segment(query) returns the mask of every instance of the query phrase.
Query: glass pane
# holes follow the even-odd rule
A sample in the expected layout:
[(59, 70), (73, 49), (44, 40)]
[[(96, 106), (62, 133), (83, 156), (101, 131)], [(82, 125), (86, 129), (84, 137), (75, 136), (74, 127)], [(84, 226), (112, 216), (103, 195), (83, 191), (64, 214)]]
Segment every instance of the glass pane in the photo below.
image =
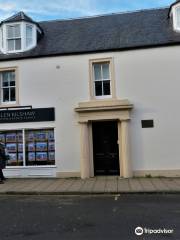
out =
[(15, 86), (15, 72), (13, 71), (11, 71), (7, 74), (9, 74), (9, 78), (10, 84), (11, 86)]
[(5, 87), (9, 86), (9, 79), (8, 81), (9, 78), (8, 77), (9, 73), (7, 72), (3, 72), (2, 75), (2, 86)]
[(32, 38), (33, 30), (32, 26), (28, 25), (26, 27), (26, 45), (27, 47), (32, 45)]
[(105, 63), (103, 64), (102, 64), (103, 78), (104, 79), (110, 79), (109, 68), (109, 63)]
[(26, 45), (27, 47), (31, 46), (33, 41), (32, 42), (32, 38), (26, 38)]
[(102, 81), (96, 81), (95, 84), (95, 96), (102, 96), (103, 95), (102, 90)]
[(13, 38), (14, 36), (14, 27), (12, 26), (7, 26), (7, 38)]
[(14, 38), (20, 38), (21, 36), (20, 29), (20, 25), (15, 25), (14, 28)]
[(9, 88), (3, 88), (3, 102), (9, 102)]
[(4, 48), (4, 40), (3, 33), (3, 29), (0, 30), (1, 34), (1, 38), (2, 48)]
[(10, 81), (10, 86), (15, 86), (15, 81)]
[(97, 80), (101, 80), (102, 79), (101, 74), (101, 64), (93, 64), (94, 68), (94, 79)]
[(110, 81), (103, 81), (103, 89), (104, 95), (111, 95), (110, 85)]
[(176, 23), (178, 28), (180, 28), (180, 7), (176, 8)]
[(26, 131), (26, 164), (29, 165), (55, 165), (55, 151), (54, 134), (54, 130), (52, 129), (45, 129), (41, 130), (30, 130)]
[(9, 73), (9, 77), (11, 81), (14, 81), (15, 79), (15, 73), (16, 72), (12, 71), (7, 72)]
[(10, 89), (10, 101), (15, 101), (16, 100), (15, 91), (15, 87), (11, 88)]
[(0, 132), (0, 142), (4, 143), (5, 145), (6, 151), (9, 156), (9, 160), (7, 162), (7, 166), (22, 166), (23, 164), (23, 144), (22, 131), (5, 131)]
[(8, 51), (12, 51), (16, 49), (14, 49), (15, 40), (8, 40)]
[(27, 24), (26, 29), (26, 37), (28, 38), (32, 38), (32, 28), (33, 30), (32, 26), (28, 26)]
[(16, 39), (15, 42), (15, 50), (21, 50), (21, 39)]
[(3, 80), (2, 85), (4, 87), (8, 87), (9, 85), (9, 84), (8, 80), (3, 81), (5, 80)]

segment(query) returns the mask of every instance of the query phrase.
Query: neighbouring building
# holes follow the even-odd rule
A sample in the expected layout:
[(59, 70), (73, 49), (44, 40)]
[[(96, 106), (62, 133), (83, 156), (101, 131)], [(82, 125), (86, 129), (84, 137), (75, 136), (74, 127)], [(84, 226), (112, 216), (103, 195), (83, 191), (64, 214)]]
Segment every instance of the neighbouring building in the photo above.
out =
[(118, 175), (126, 178), (134, 176), (180, 176), (180, 114), (178, 110), (180, 98), (180, 1), (177, 1), (168, 8), (143, 10), (139, 11), (67, 20), (35, 22), (22, 11), (0, 23), (0, 141), (5, 144), (10, 157), (4, 174), (9, 177), (78, 177), (87, 178), (99, 175)]

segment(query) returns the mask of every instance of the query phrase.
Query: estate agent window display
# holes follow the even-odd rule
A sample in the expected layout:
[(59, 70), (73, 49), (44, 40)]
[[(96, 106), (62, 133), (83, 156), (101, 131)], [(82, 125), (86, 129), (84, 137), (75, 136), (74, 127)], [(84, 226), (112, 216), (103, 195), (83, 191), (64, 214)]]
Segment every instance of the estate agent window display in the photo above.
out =
[[(7, 131), (1, 131), (0, 134), (0, 142), (4, 143), (7, 150), (9, 156), (9, 160), (7, 162), (7, 166), (34, 166), (51, 165), (55, 165), (55, 148), (54, 133), (54, 129), (39, 129), (35, 130), (27, 130)], [(25, 149), (25, 154), (24, 154), (23, 150)], [(25, 160), (24, 158), (25, 155)], [(23, 132), (24, 131), (24, 135)]]

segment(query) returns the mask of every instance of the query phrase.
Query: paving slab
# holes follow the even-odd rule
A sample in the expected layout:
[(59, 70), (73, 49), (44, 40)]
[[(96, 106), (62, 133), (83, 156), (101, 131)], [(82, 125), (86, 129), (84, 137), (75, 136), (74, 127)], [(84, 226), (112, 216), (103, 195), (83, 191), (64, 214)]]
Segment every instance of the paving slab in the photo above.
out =
[(45, 182), (40, 182), (39, 185), (34, 188), (34, 191), (41, 192), (46, 192), (48, 187), (51, 186), (52, 183), (55, 184), (55, 181), (51, 179), (47, 180), (43, 181)]
[(96, 192), (103, 193), (105, 192), (106, 181), (106, 178), (97, 178), (92, 190), (92, 193), (98, 193)]
[(131, 188), (129, 182), (129, 180), (127, 179), (123, 179), (119, 178), (118, 181), (118, 192), (127, 192), (125, 193), (130, 192), (131, 192)]
[(96, 178), (92, 178), (90, 179), (86, 179), (84, 183), (81, 187), (79, 191), (82, 193), (84, 192), (87, 193), (92, 193), (94, 186), (96, 182)]
[(73, 185), (70, 185), (67, 189), (68, 192), (79, 192), (83, 185), (84, 185), (85, 181), (85, 180), (78, 179), (80, 180), (76, 180), (71, 184)]
[(4, 184), (0, 184), (0, 194), (99, 194), (106, 194), (129, 193), (180, 193), (180, 178), (139, 178), (125, 179), (118, 177), (97, 177), (84, 180), (78, 178), (62, 179), (58, 178), (52, 179), (8, 179)]
[(26, 192), (33, 192), (36, 187), (42, 182), (42, 179), (25, 179), (26, 183), (27, 183), (26, 186), (23, 187), (23, 191)]
[(165, 182), (163, 182), (161, 178), (151, 178), (151, 181), (154, 186), (157, 192), (158, 191), (162, 192), (169, 191), (170, 191), (170, 189)]
[(53, 192), (65, 182), (65, 179), (57, 179), (57, 180), (53, 182), (46, 188), (46, 192), (50, 192), (48, 193)]
[(0, 184), (0, 193), (3, 192), (1, 193), (6, 192), (10, 190), (13, 190), (15, 186), (20, 184), (20, 182), (21, 181), (17, 180), (12, 179), (14, 180), (10, 179), (11, 180), (8, 179), (4, 184)]
[(174, 179), (168, 178), (163, 178), (161, 179), (164, 184), (171, 190), (169, 191), (180, 191), (180, 185), (176, 183), (178, 182), (174, 181)]
[[(26, 188), (28, 186), (35, 182), (36, 181), (29, 179), (30, 180), (24, 179), (19, 181), (17, 180), (15, 181), (13, 185), (11, 185), (11, 188), (10, 186), (9, 191), (17, 192), (18, 191), (24, 191)], [(7, 183), (3, 184), (6, 185), (6, 184)]]
[(139, 179), (129, 179), (129, 184), (132, 191), (139, 192), (143, 192), (144, 191), (143, 188), (142, 184), (140, 183)]
[(142, 184), (143, 191), (149, 192), (153, 192), (157, 190), (156, 189), (152, 182), (151, 183), (151, 178), (147, 179), (145, 178), (141, 178), (139, 179), (141, 186)]
[(74, 181), (77, 181), (74, 179), (65, 179), (65, 181), (60, 185), (58, 185), (54, 191), (57, 192), (63, 193), (68, 192), (70, 191), (67, 191), (69, 187), (73, 184)]
[(174, 178), (173, 180), (174, 180), (179, 187), (180, 184), (180, 178)]
[(118, 181), (116, 177), (114, 180), (110, 178), (111, 179), (108, 178), (106, 179), (105, 192), (111, 193), (109, 192), (116, 193), (117, 193), (118, 189)]

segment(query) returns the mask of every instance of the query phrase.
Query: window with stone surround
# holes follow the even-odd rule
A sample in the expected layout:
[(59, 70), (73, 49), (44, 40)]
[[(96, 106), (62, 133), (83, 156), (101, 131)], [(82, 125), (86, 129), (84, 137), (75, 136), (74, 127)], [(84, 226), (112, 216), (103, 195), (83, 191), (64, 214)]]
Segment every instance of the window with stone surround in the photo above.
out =
[(15, 104), (17, 103), (17, 99), (16, 82), (16, 70), (14, 69), (9, 69), (11, 70), (6, 70), (0, 71), (0, 89), (1, 87), (0, 94), (0, 101), (1, 105), (11, 104)]
[(96, 99), (105, 99), (114, 97), (114, 84), (112, 63), (112, 59), (111, 58), (109, 59), (102, 59), (90, 60), (90, 74), (91, 72), (90, 86), (91, 98)]

